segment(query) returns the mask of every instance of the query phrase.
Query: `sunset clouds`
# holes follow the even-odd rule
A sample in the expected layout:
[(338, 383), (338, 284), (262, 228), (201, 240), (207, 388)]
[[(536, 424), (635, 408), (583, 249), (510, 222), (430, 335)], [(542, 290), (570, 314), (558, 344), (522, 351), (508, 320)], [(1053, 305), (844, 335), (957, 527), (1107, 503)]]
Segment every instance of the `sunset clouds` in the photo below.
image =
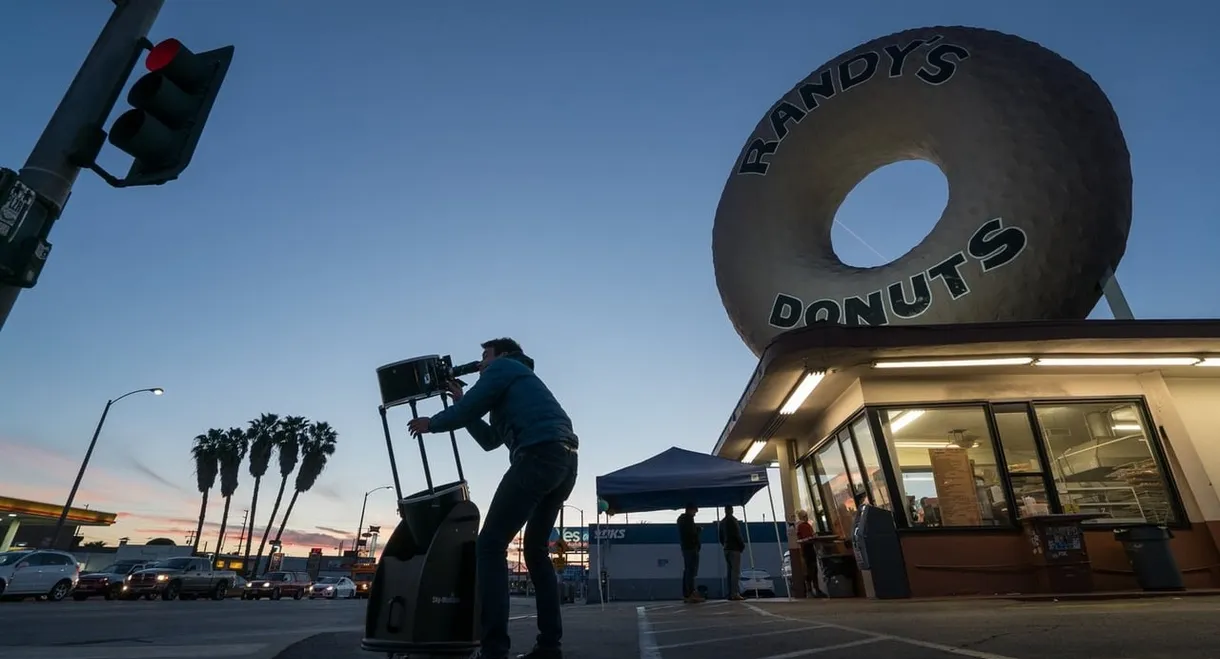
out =
[[(82, 529), (87, 540), (102, 540), (113, 546), (123, 536), (135, 545), (156, 537), (167, 537), (182, 545), (196, 528), (200, 500), (186, 460), (161, 469), (158, 463), (125, 453), (120, 460), (101, 461), (95, 452), (73, 505), (118, 514), (114, 527)], [(67, 455), (60, 451), (9, 438), (0, 438), (0, 494), (58, 504), (66, 498), (83, 455)], [(283, 536), (286, 553), (303, 554), (313, 547), (322, 547), (327, 554), (334, 554), (340, 545), (350, 550), (355, 534), (360, 508), (343, 502), (340, 493), (322, 481), (313, 490), (303, 495)], [(250, 503), (251, 478), (243, 472), (241, 485), (233, 498), (226, 530), (225, 551), (237, 551), (243, 517)], [(279, 484), (278, 474), (269, 472), (261, 489), (253, 544), (256, 551)], [(218, 490), (212, 492), (199, 548), (216, 546), (224, 504)], [(398, 520), (391, 503), (370, 501), (366, 524), (380, 524), (388, 534)], [(272, 538), (278, 525), (278, 518), (271, 531)]]

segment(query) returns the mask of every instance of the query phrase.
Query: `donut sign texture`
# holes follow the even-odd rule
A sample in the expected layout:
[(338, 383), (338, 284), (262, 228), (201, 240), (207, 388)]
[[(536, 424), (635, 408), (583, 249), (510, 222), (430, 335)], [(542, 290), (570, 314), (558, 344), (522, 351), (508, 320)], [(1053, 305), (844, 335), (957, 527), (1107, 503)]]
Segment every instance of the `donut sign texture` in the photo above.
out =
[[(966, 27), (930, 27), (904, 31), (860, 45), (816, 69), (775, 103), (751, 133), (726, 183), (716, 213), (713, 232), (713, 266), (724, 307), (745, 344), (758, 356), (779, 333), (816, 323), (855, 325), (919, 324), (1086, 318), (1101, 296), (1100, 284), (1124, 255), (1131, 221), (1132, 181), (1129, 152), (1114, 109), (1096, 81), (1072, 63), (1038, 44), (1002, 32)], [(831, 231), (835, 213), (849, 192), (867, 175), (886, 164), (919, 158), (937, 164), (948, 180), (949, 200), (933, 231), (913, 249), (885, 266), (863, 268), (844, 265), (831, 248)]]

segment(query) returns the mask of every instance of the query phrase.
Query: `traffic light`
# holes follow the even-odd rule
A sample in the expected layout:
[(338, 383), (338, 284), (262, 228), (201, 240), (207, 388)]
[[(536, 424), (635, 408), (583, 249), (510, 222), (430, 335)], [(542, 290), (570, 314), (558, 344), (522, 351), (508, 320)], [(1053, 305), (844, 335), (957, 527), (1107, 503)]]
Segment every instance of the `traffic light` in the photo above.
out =
[(177, 39), (167, 39), (151, 47), (144, 63), (149, 72), (134, 83), (128, 95), (128, 103), (134, 108), (117, 117), (109, 133), (109, 142), (135, 159), (126, 178), (122, 182), (122, 186), (157, 185), (176, 179), (189, 164), (232, 60), (234, 48), (229, 46), (201, 53), (193, 53)]

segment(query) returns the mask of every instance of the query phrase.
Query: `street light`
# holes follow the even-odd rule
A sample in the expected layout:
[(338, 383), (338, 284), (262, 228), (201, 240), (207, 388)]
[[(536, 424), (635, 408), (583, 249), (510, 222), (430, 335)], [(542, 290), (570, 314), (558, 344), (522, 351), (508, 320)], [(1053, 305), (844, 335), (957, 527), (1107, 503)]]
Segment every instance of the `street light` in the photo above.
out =
[[(564, 533), (564, 509), (571, 508), (580, 513), (580, 524), (581, 530), (580, 532), (583, 543), (583, 536), (586, 531), (584, 517), (584, 511), (582, 509), (570, 504), (564, 504), (561, 508), (559, 518), (559, 537), (560, 541), (566, 544)], [(586, 546), (584, 555), (587, 557), (587, 548)]]
[(135, 394), (147, 392), (159, 397), (165, 392), (161, 387), (134, 390), (108, 401), (105, 406), (89, 445), (86, 453), (56, 525), (52, 539), (51, 548), (58, 548), (59, 538), (82, 479), (111, 406), (122, 399)]
[(360, 541), (362, 532), (364, 527), (363, 523), (369, 495), (377, 491), (387, 489), (392, 489), (393, 486), (388, 485), (375, 488), (364, 493), (364, 499), (356, 536), (355, 549), (357, 559), (360, 555)]

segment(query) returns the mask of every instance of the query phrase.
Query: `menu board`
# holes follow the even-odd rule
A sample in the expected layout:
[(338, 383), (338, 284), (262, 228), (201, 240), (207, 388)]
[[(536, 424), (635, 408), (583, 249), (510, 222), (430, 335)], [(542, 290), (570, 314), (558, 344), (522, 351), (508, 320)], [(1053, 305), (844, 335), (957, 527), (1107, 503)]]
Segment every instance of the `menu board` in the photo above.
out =
[(982, 518), (972, 465), (966, 450), (959, 448), (928, 449), (940, 511), (942, 525), (947, 527), (958, 526), (978, 526), (982, 524)]

